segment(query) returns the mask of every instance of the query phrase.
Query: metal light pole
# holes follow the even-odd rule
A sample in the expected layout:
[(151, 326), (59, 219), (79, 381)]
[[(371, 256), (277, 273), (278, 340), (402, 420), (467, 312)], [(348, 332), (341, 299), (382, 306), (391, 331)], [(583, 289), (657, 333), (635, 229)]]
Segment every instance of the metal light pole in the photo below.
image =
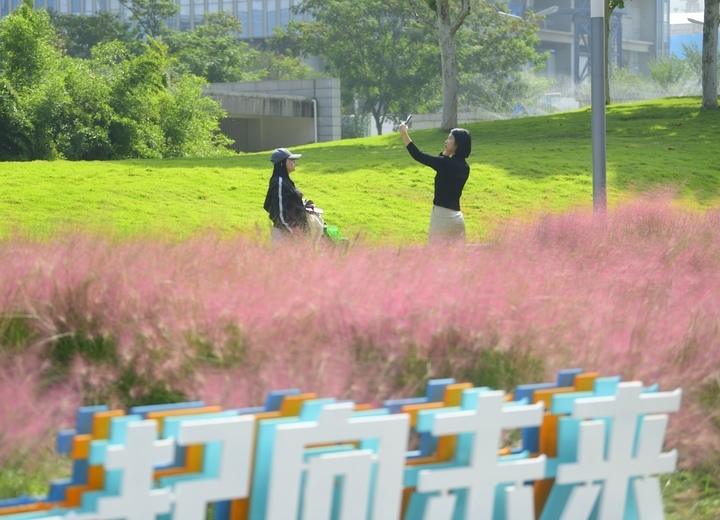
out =
[(605, 212), (607, 205), (606, 180), (606, 126), (605, 103), (605, 0), (591, 0), (591, 102), (592, 124), (592, 153), (593, 175), (593, 207), (595, 212)]

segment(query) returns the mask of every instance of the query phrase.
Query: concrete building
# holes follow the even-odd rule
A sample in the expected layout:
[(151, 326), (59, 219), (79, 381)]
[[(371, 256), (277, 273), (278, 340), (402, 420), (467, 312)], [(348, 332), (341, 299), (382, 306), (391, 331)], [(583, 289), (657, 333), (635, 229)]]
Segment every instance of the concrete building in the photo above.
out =
[[(548, 12), (538, 34), (541, 42), (538, 50), (550, 52), (547, 68), (547, 76), (554, 77), (562, 75), (573, 78), (576, 83), (582, 82), (589, 76), (590, 36), (590, 0), (518, 0), (508, 4), (514, 15), (522, 16), (529, 9), (536, 13)], [(670, 31), (669, 26), (670, 0), (632, 0), (626, 2), (623, 10), (616, 9), (611, 18), (611, 32), (609, 42), (608, 56), (614, 63), (640, 73), (648, 74), (651, 61), (670, 53)]]
[[(192, 29), (203, 22), (203, 15), (207, 12), (229, 11), (242, 22), (243, 32), (237, 36), (242, 39), (262, 39), (272, 36), (274, 28), (284, 26), (296, 16), (289, 9), (301, 0), (175, 0), (180, 7), (178, 14), (167, 22), (168, 27), (184, 30)], [(93, 15), (101, 11), (109, 11), (118, 13), (122, 20), (128, 20), (131, 13), (117, 0), (34, 0), (35, 8), (48, 8), (63, 14)], [(0, 17), (4, 17), (21, 4), (23, 0), (0, 0)]]
[(340, 79), (334, 78), (308, 80), (229, 83), (215, 83), (204, 89), (204, 94), (220, 102), (228, 115), (221, 123), (221, 130), (235, 141), (235, 150), (246, 152), (268, 150), (278, 147), (290, 147), (308, 143), (333, 141), (341, 138), (341, 120)]

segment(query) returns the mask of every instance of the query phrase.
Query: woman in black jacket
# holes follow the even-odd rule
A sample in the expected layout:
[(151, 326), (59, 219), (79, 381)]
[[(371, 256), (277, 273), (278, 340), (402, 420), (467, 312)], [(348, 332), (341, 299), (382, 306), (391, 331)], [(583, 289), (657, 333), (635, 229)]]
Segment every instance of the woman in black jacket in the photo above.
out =
[(467, 130), (458, 128), (452, 129), (446, 140), (443, 152), (438, 156), (434, 156), (421, 152), (412, 141), (408, 134), (408, 129), (405, 123), (400, 123), (399, 131), (410, 154), (415, 160), (434, 169), (436, 173), (434, 181), (434, 195), (428, 239), (428, 244), (439, 244), (451, 242), (465, 242), (465, 223), (460, 206), (460, 199), (465, 184), (469, 176), (470, 168), (466, 160), (471, 152), (471, 136)]
[(274, 166), (265, 201), (264, 208), (268, 213), (273, 225), (271, 233), (271, 242), (275, 243), (289, 236), (305, 236), (308, 231), (308, 218), (302, 194), (291, 179), (290, 174), (295, 171), (295, 161), (302, 154), (293, 154), (285, 148), (278, 148), (271, 155), (270, 159)]

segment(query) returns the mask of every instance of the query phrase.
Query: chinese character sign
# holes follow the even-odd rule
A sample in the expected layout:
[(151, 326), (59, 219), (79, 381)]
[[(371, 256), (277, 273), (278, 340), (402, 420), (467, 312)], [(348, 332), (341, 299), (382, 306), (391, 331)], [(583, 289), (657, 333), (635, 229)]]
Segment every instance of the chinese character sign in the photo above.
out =
[(75, 428), (58, 433), (58, 451), (72, 459), (72, 476), (50, 484), (48, 496), (0, 500), (0, 520), (371, 520), (618, 520), (656, 520), (664, 518), (658, 475), (676, 470), (677, 451), (663, 452), (669, 413), (680, 410), (681, 389), (661, 393), (657, 388), (574, 369), (559, 372), (556, 382), (519, 386), (512, 394), (446, 379), (429, 381), (425, 397), (386, 401), (381, 409), (289, 390), (271, 392), (262, 408), (227, 409), (198, 402), (136, 407), (126, 412), (101, 406), (80, 408)]

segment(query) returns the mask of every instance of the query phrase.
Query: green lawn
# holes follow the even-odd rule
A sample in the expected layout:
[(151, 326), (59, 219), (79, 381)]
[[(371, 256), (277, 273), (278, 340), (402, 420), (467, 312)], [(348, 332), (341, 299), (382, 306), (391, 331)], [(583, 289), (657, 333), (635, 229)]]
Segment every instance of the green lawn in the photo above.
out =
[[(43, 236), (61, 229), (87, 229), (124, 236), (168, 233), (184, 237), (210, 228), (222, 232), (267, 235), (268, 220), (262, 206), (271, 168), (268, 152), (209, 159), (134, 160), (103, 162), (50, 162), (0, 163), (0, 235), (16, 232)], [(481, 240), (499, 220), (541, 211), (559, 211), (592, 203), (591, 113), (588, 109), (548, 116), (468, 124), (474, 140), (470, 177), (461, 202), (466, 218), (470, 240)], [(405, 151), (398, 133), (385, 136), (308, 145), (292, 150), (304, 154), (293, 177), (304, 194), (326, 210), (326, 221), (339, 226), (346, 237), (360, 234), (373, 241), (424, 241), (431, 207), (433, 171), (414, 162)], [(640, 191), (670, 187), (681, 202), (692, 207), (705, 208), (717, 205), (720, 185), (715, 151), (720, 130), (720, 112), (701, 112), (699, 98), (679, 98), (607, 107), (607, 175), (609, 204), (613, 204)], [(438, 130), (410, 132), (420, 149), (433, 153), (441, 151), (446, 134)]]

